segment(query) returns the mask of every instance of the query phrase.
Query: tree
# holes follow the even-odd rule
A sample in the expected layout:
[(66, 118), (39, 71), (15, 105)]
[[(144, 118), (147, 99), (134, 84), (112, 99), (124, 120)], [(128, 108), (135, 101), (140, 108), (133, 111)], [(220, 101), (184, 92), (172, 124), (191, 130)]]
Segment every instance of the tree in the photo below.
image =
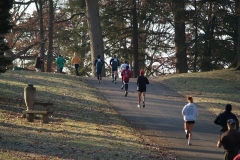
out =
[(52, 61), (53, 53), (53, 30), (54, 26), (52, 25), (54, 25), (53, 20), (54, 22), (54, 15), (53, 4), (53, 0), (49, 0), (49, 21), (48, 32), (49, 30), (48, 37), (48, 45), (47, 60), (47, 72), (51, 72), (52, 70), (52, 63), (53, 59)]
[(132, 37), (133, 43), (133, 49), (134, 61), (134, 65), (133, 76), (136, 78), (139, 74), (139, 68), (138, 55), (139, 57), (138, 50), (138, 30), (137, 15), (136, 4), (136, 0), (133, 0), (132, 7), (132, 14), (133, 18), (132, 16), (133, 21), (132, 19), (133, 29), (133, 35), (132, 33), (133, 39)]
[[(101, 58), (104, 59), (104, 53), (103, 40), (102, 33), (99, 16), (99, 11), (98, 0), (85, 0), (86, 6), (86, 15), (87, 17), (90, 41), (91, 54), (92, 70), (92, 77), (95, 73), (95, 69), (94, 62), (97, 55), (100, 55)], [(105, 76), (105, 69), (104, 65), (102, 71), (103, 75), (101, 76)]]
[(4, 73), (6, 70), (7, 65), (10, 65), (12, 61), (4, 56), (4, 51), (8, 50), (9, 48), (7, 44), (6, 44), (4, 40), (5, 38), (5, 34), (9, 32), (12, 27), (11, 20), (10, 21), (11, 16), (9, 12), (12, 7), (13, 3), (13, 1), (11, 0), (1, 0), (0, 3), (0, 73)]
[(233, 67), (236, 67), (237, 70), (240, 70), (240, 7), (239, 9), (240, 5), (240, 0), (235, 0), (235, 5), (236, 15), (238, 19), (238, 42), (237, 51), (234, 62), (233, 63)]
[(186, 39), (185, 30), (185, 18), (184, 20), (185, 13), (184, 15), (185, 2), (182, 0), (173, 0), (173, 4), (174, 22), (175, 33), (175, 37), (174, 42), (175, 40), (176, 61), (176, 72), (179, 73), (187, 73), (188, 69), (187, 63), (186, 46), (186, 42), (185, 44)]
[[(45, 46), (44, 48), (45, 44), (44, 35), (44, 30), (43, 15), (43, 1), (40, 0), (40, 1), (35, 0), (35, 3), (39, 19), (39, 26), (40, 32), (39, 30), (40, 46), (40, 53), (43, 59), (45, 59), (44, 50)], [(44, 72), (44, 62), (41, 67), (41, 71)], [(39, 3), (39, 4), (37, 3), (38, 1)]]

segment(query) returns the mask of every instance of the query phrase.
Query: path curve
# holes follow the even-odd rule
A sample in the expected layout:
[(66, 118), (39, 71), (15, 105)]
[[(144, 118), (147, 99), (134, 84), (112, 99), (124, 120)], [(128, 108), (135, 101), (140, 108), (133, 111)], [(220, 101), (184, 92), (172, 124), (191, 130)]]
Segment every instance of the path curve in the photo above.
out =
[(194, 128), (192, 145), (188, 147), (183, 128), (183, 119), (181, 115), (181, 111), (186, 102), (185, 98), (158, 82), (150, 80), (150, 84), (147, 86), (146, 103), (146, 107), (142, 109), (137, 108), (137, 91), (136, 78), (130, 78), (129, 93), (127, 97), (124, 96), (124, 91), (120, 90), (121, 84), (120, 79), (118, 79), (117, 84), (112, 83), (110, 77), (104, 77), (100, 84), (97, 83), (96, 77), (89, 77), (91, 78), (86, 78), (92, 85), (98, 89), (112, 106), (135, 128), (143, 135), (152, 142), (171, 151), (181, 160), (219, 160), (223, 159), (223, 150), (216, 147), (217, 140), (219, 139), (219, 127), (213, 124), (215, 116), (202, 107), (198, 105), (199, 114)]

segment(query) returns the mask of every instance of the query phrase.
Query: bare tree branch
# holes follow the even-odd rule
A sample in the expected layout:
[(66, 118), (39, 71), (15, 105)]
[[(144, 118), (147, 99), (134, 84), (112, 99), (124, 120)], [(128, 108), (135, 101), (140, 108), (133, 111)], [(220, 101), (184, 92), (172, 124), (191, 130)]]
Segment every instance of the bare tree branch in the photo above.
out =
[(59, 23), (68, 21), (75, 17), (75, 16), (80, 15), (85, 15), (85, 13), (77, 13), (75, 14), (74, 14), (69, 18), (68, 19), (55, 21), (55, 23)]
[(14, 1), (13, 4), (27, 5), (28, 5), (35, 2), (33, 1), (35, 0), (31, 0), (27, 2), (18, 2)]

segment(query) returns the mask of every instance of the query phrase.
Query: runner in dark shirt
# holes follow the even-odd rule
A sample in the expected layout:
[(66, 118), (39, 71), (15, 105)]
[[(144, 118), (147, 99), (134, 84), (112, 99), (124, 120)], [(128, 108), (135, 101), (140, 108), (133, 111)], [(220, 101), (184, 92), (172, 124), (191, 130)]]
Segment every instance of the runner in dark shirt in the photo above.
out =
[(144, 76), (144, 72), (142, 69), (140, 72), (140, 76), (138, 76), (137, 81), (137, 85), (138, 85), (137, 89), (138, 93), (138, 108), (141, 108), (141, 104), (140, 106), (141, 100), (141, 96), (143, 96), (142, 102), (143, 106), (142, 106), (144, 109), (145, 105), (145, 100), (146, 88), (146, 84), (150, 84), (149, 83), (148, 79)]
[(240, 129), (239, 128), (239, 122), (236, 116), (236, 115), (231, 112), (232, 110), (232, 106), (231, 104), (227, 104), (225, 108), (225, 111), (219, 114), (216, 118), (214, 122), (216, 124), (220, 126), (221, 126), (220, 134), (221, 134), (227, 131), (228, 130), (227, 123), (228, 120), (231, 119), (235, 120), (236, 124), (236, 130)]
[(236, 130), (235, 129), (236, 125), (236, 121), (232, 119), (229, 119), (227, 122), (228, 130), (221, 135), (220, 139), (217, 144), (217, 147), (221, 148), (222, 145), (225, 151), (225, 160), (233, 160), (233, 159), (238, 153), (240, 149), (240, 133)]

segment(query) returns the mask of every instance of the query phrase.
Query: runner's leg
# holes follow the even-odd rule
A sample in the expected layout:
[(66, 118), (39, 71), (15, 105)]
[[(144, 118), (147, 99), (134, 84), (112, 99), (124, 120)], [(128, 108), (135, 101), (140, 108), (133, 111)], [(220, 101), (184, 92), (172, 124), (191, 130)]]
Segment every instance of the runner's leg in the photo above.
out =
[(142, 98), (143, 105), (143, 109), (145, 106), (145, 96), (146, 92), (142, 92), (143, 100)]
[(140, 108), (141, 96), (142, 92), (138, 91), (138, 104)]
[(189, 124), (189, 125), (188, 129), (190, 133), (189, 138), (189, 143), (192, 137), (192, 135), (194, 124)]

